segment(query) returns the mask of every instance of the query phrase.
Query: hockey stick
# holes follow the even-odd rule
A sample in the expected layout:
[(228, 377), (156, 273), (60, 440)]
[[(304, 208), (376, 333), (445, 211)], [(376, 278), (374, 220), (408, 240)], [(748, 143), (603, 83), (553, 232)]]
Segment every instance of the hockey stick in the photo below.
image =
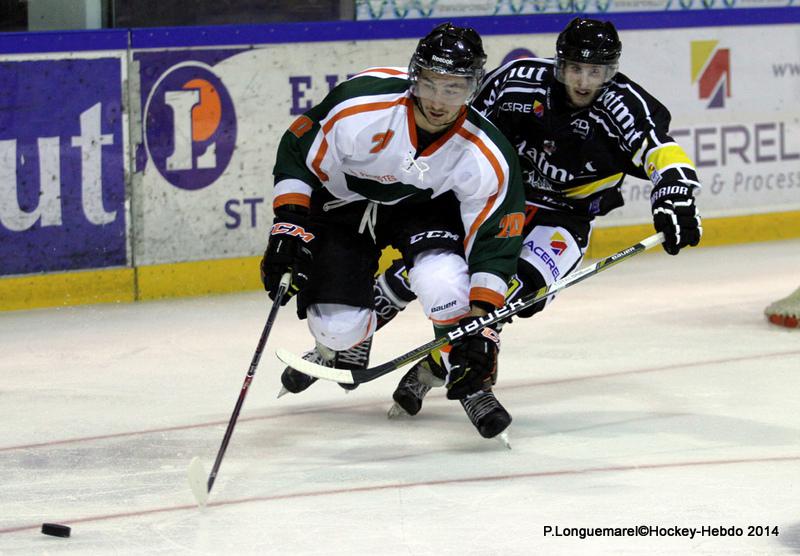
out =
[(371, 381), (410, 363), (414, 362), (432, 352), (465, 335), (475, 334), (486, 326), (491, 325), (506, 319), (559, 291), (582, 281), (663, 242), (664, 238), (663, 233), (656, 233), (638, 243), (571, 274), (520, 299), (512, 302), (470, 323), (465, 328), (457, 327), (445, 336), (438, 338), (385, 363), (371, 368), (351, 370), (327, 367), (310, 362), (295, 354), (283, 349), (277, 349), (276, 356), (284, 363), (306, 374), (319, 378), (347, 384), (358, 384)]
[(277, 292), (248, 370), (236, 404), (229, 422), (214, 464), (210, 474), (206, 478), (205, 471), (198, 457), (193, 458), (189, 466), (188, 473), (189, 485), (199, 506), (204, 506), (212, 489), (223, 458), (229, 443), (250, 385), (260, 361), (263, 351), (283, 298), (288, 289), (291, 282), (291, 273), (287, 272), (282, 277)]

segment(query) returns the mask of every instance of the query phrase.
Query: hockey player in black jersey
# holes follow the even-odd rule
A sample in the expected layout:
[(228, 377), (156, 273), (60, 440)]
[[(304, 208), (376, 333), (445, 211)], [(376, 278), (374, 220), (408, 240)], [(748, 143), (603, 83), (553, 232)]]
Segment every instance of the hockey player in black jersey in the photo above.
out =
[[(670, 114), (666, 107), (617, 69), (622, 46), (613, 23), (576, 17), (558, 36), (555, 59), (526, 58), (509, 62), (488, 74), (473, 104), (506, 135), (517, 150), (526, 184), (526, 217), (523, 248), (506, 301), (526, 295), (570, 273), (579, 266), (588, 245), (594, 219), (624, 204), (620, 186), (626, 174), (650, 180), (652, 184), (651, 205), (655, 230), (665, 233), (664, 250), (674, 256), (684, 247), (697, 245), (703, 232), (693, 193), (700, 185), (694, 166), (684, 151), (669, 135)], [(406, 373), (394, 394), (395, 405), (390, 411), (390, 416), (401, 411), (416, 415), (433, 382), (426, 377), (441, 373), (434, 357), (429, 357)], [(395, 313), (413, 298), (402, 277), (401, 263), (396, 263), (377, 281), (382, 297)], [(520, 314), (527, 318), (544, 308), (549, 299)]]

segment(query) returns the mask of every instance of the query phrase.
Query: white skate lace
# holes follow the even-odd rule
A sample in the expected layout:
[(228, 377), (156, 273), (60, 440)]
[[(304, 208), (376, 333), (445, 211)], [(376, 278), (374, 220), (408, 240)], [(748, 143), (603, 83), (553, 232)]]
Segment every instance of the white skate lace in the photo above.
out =
[(406, 374), (399, 386), (399, 388), (409, 391), (418, 399), (423, 399), (428, 392), (430, 391), (431, 387), (419, 381), (416, 366)]
[(338, 352), (338, 362), (354, 364), (361, 368), (365, 368), (367, 364), (369, 356), (372, 340), (372, 336), (366, 340), (347, 350)]
[(492, 392), (482, 391), (461, 400), (461, 403), (473, 424), (477, 426), (479, 422), (483, 417), (501, 407), (499, 403)]
[(333, 367), (333, 361), (327, 359), (315, 348), (303, 354), (302, 358), (313, 363), (323, 365), (329, 367)]

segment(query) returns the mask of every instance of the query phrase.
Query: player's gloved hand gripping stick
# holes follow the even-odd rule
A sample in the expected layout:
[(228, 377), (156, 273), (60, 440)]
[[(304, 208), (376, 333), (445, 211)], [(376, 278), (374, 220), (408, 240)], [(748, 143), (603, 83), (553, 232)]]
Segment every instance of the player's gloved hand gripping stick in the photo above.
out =
[(464, 326), (460, 326), (443, 336), (376, 367), (351, 370), (326, 367), (312, 363), (295, 354), (283, 349), (278, 349), (275, 354), (284, 363), (303, 373), (323, 379), (346, 384), (358, 384), (371, 381), (413, 362), (442, 347), (467, 335), (475, 334), (484, 328), (504, 320), (563, 289), (567, 288), (617, 264), (662, 243), (666, 237), (660, 231), (638, 243), (571, 274), (518, 300), (512, 302), (484, 316), (470, 321)]
[(277, 315), (279, 309), (282, 305), (282, 301), (290, 286), (292, 279), (292, 273), (290, 271), (283, 274), (278, 285), (272, 306), (259, 340), (248, 370), (236, 404), (228, 425), (211, 472), (207, 477), (199, 457), (192, 458), (188, 472), (188, 478), (190, 486), (197, 502), (201, 506), (205, 505), (211, 490), (213, 486), (246, 396), (249, 386), (252, 381), (268, 337)]

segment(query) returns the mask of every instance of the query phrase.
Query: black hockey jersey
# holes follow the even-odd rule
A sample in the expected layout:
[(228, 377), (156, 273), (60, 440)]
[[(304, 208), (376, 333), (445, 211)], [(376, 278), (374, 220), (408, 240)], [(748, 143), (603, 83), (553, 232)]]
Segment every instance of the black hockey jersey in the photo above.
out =
[(556, 80), (554, 63), (552, 59), (526, 58), (509, 62), (487, 75), (473, 105), (501, 130), (517, 149), (526, 183), (526, 196), (528, 203), (589, 218), (604, 214), (624, 204), (620, 188), (626, 174), (649, 180), (655, 185), (663, 181), (679, 181), (691, 187), (700, 187), (695, 166), (683, 150), (669, 135), (670, 113), (661, 103), (624, 75), (618, 72), (589, 107), (578, 109), (568, 106), (565, 86)]

